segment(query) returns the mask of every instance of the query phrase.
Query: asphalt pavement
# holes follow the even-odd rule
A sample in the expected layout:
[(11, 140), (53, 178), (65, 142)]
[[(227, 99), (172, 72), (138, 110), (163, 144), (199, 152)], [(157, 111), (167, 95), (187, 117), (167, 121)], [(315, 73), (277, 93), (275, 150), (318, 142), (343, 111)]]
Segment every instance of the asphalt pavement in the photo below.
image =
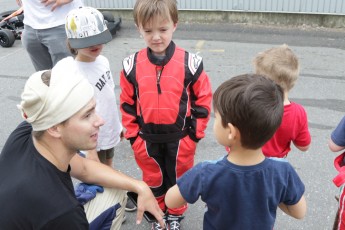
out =
[[(308, 152), (302, 153), (294, 147), (287, 158), (295, 168), (305, 184), (308, 209), (306, 217), (302, 220), (296, 220), (284, 214), (278, 209), (275, 229), (298, 230), (302, 229), (313, 230), (331, 230), (337, 206), (334, 196), (338, 193), (338, 188), (331, 182), (336, 173), (333, 164), (333, 160), (336, 155), (328, 150), (327, 142), (333, 129), (345, 114), (345, 64), (345, 32), (341, 30), (305, 27), (296, 28), (225, 24), (179, 24), (174, 36), (175, 43), (189, 51), (198, 53), (204, 58), (204, 67), (211, 80), (213, 90), (227, 79), (240, 74), (253, 72), (252, 62), (253, 58), (257, 53), (273, 46), (285, 43), (289, 45), (297, 55), (300, 61), (301, 71), (300, 76), (295, 86), (290, 93), (291, 100), (302, 104), (307, 111), (310, 130), (312, 137), (312, 143)], [(9, 134), (21, 120), (20, 114), (16, 107), (20, 100), (20, 95), (26, 80), (34, 71), (33, 67), (26, 52), (22, 46), (18, 39), (12, 48), (0, 48), (0, 150)], [(124, 21), (120, 30), (111, 42), (105, 46), (103, 54), (109, 59), (116, 86), (117, 99), (120, 93), (119, 84), (119, 75), (122, 59), (145, 46), (132, 21)], [(212, 114), (206, 133), (206, 137), (198, 144), (196, 155), (196, 163), (204, 160), (217, 159), (225, 154), (224, 148), (218, 145), (212, 133), (212, 127), (214, 119)], [(121, 171), (136, 178), (141, 178), (141, 173), (133, 158), (133, 154), (128, 141), (123, 141), (116, 148), (114, 167)], [(202, 229), (204, 206), (199, 200), (196, 204), (190, 205), (185, 218), (182, 223), (185, 230)], [(149, 229), (149, 224), (144, 221), (141, 225), (135, 226), (135, 213), (126, 213), (127, 220), (123, 226), (122, 230)], [(9, 0), (5, 0), (0, 3), (0, 11), (16, 8)]]

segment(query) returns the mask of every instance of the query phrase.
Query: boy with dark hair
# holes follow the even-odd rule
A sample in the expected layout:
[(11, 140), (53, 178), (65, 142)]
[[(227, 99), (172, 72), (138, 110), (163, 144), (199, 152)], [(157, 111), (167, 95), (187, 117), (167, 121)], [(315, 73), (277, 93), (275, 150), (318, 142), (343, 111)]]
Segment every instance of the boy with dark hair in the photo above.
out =
[(231, 153), (219, 161), (211, 162), (202, 162), (184, 174), (166, 194), (165, 201), (169, 208), (178, 207), (186, 203), (195, 203), (200, 197), (208, 205), (204, 217), (204, 229), (253, 229), (264, 230), (273, 229), (276, 216), (276, 210), (278, 206), (287, 214), (298, 219), (304, 217), (306, 210), (306, 204), (304, 196), (304, 185), (293, 168), (287, 161), (274, 159), (266, 158), (262, 152), (261, 148), (272, 136), (281, 123), (283, 112), (283, 90), (272, 81), (260, 75), (241, 75), (228, 80), (218, 87), (213, 96), (213, 104), (215, 113), (214, 132), (217, 141), (224, 146), (231, 147)]

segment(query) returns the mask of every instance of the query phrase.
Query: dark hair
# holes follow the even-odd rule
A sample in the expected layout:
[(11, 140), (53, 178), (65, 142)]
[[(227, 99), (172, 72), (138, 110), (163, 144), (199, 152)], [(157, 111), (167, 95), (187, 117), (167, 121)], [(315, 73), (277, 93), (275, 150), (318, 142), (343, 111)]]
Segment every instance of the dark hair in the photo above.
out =
[(72, 48), (69, 41), (68, 40), (67, 38), (67, 47), (72, 55), (75, 56), (78, 54), (78, 50), (74, 48)]
[[(51, 70), (46, 70), (48, 71), (44, 71), (41, 75), (41, 79), (43, 83), (49, 87), (50, 85), (51, 74)], [(32, 135), (38, 140), (42, 137), (45, 131), (46, 130), (41, 130), (43, 131), (32, 131)]]
[(224, 82), (218, 87), (213, 96), (213, 104), (214, 110), (218, 112), (222, 120), (222, 125), (225, 127), (229, 122), (238, 129), (240, 133), (242, 146), (249, 149), (256, 149), (262, 147), (273, 135), (281, 123), (284, 108), (283, 101), (283, 92), (282, 88), (271, 80), (263, 76), (254, 74), (246, 74), (234, 77)]

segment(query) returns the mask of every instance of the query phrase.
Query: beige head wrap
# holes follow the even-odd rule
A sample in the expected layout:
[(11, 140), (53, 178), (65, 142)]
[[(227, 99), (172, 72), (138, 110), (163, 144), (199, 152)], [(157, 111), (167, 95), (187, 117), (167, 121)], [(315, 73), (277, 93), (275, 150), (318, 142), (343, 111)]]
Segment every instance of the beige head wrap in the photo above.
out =
[(72, 57), (71, 57), (60, 60), (52, 70), (51, 76), (50, 87), (43, 83), (41, 76), (45, 71), (40, 71), (33, 74), (27, 81), (25, 85), (24, 90), (21, 96), (22, 102), (17, 106), (22, 112), (22, 116), (27, 122), (31, 123), (34, 131), (38, 131), (45, 130), (68, 119), (76, 113), (88, 103), (93, 98), (94, 90), (92, 86), (85, 77), (79, 73)]

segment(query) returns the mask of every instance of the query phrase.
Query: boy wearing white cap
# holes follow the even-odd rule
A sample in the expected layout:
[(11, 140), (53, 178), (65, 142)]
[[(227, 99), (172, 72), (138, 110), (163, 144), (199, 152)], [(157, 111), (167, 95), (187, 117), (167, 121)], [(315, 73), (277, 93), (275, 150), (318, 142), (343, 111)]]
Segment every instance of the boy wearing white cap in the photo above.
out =
[[(99, 163), (81, 157), (76, 153), (80, 150), (92, 149), (96, 147), (99, 129), (104, 123), (103, 119), (98, 116), (95, 110), (94, 90), (92, 86), (76, 69), (74, 65), (60, 65), (53, 68), (50, 76), (49, 71), (41, 71), (32, 75), (26, 83), (19, 107), (25, 120), (10, 135), (0, 155), (0, 205), (7, 210), (0, 213), (0, 225), (2, 229), (86, 229), (96, 229), (100, 229), (92, 223), (99, 222), (98, 215), (107, 219), (117, 216), (110, 224), (112, 229), (119, 229), (122, 221), (123, 208), (118, 208), (119, 204), (123, 207), (125, 200), (125, 190), (133, 191), (139, 194), (139, 205), (137, 219), (138, 224), (142, 219), (143, 210), (150, 211), (163, 224), (163, 214), (149, 188), (144, 182), (136, 180)], [(86, 183), (107, 187), (102, 194), (97, 195), (92, 204), (83, 207), (77, 200), (74, 193), (70, 175)], [(85, 215), (84, 208), (87, 213), (93, 213), (94, 218), (90, 219), (89, 215)]]
[[(113, 166), (114, 148), (121, 140), (123, 136), (122, 127), (118, 113), (118, 108), (116, 102), (116, 98), (114, 90), (115, 86), (111, 72), (109, 62), (107, 58), (101, 54), (104, 44), (112, 40), (112, 36), (107, 27), (101, 12), (94, 8), (90, 7), (84, 7), (71, 10), (66, 17), (65, 29), (67, 36), (67, 43), (71, 53), (75, 56), (75, 58), (69, 57), (63, 59), (57, 64), (62, 65), (66, 63), (74, 63), (81, 74), (84, 75), (93, 86), (95, 91), (96, 107), (96, 112), (105, 120), (105, 124), (100, 129), (97, 148), (87, 151), (87, 158), (101, 162), (111, 167)], [(136, 207), (131, 203), (127, 202), (126, 207), (126, 211), (135, 211)]]
[(102, 14), (98, 10), (91, 7), (83, 7), (70, 11), (66, 17), (66, 22), (65, 27), (68, 40), (68, 45), (72, 54), (75, 55), (75, 59), (68, 57), (61, 60), (57, 65), (65, 65), (69, 63), (73, 63), (81, 74), (86, 77), (89, 82), (93, 85), (95, 92), (96, 108), (96, 112), (105, 120), (105, 124), (100, 129), (97, 147), (87, 152), (87, 158), (99, 161), (111, 167), (112, 167), (112, 159), (114, 155), (114, 147), (120, 142), (122, 135), (122, 126), (118, 114), (115, 94), (114, 90), (115, 86), (111, 72), (109, 62), (107, 58), (100, 54), (103, 48), (104, 44), (112, 40), (112, 36), (106, 25)]

